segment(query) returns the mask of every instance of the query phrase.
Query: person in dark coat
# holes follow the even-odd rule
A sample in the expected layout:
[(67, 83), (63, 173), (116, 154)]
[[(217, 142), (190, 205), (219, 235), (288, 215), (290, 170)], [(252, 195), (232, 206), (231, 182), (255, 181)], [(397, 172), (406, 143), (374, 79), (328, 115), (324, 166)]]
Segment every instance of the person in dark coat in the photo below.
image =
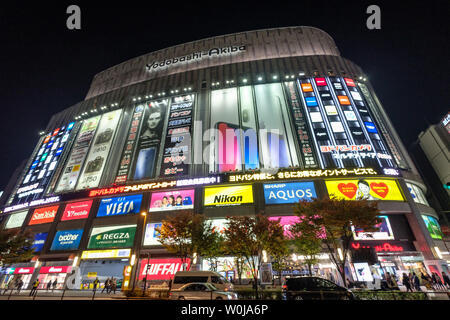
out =
[(450, 278), (443, 270), (442, 273), (442, 277), (444, 281), (444, 286), (450, 289)]
[(420, 281), (417, 275), (413, 272), (413, 282), (415, 290), (420, 291), (421, 291), (420, 285)]
[(49, 291), (50, 290), (52, 285), (52, 281), (50, 279), (48, 283), (47, 282), (46, 290)]
[(409, 278), (407, 274), (405, 273), (403, 273), (402, 279), (402, 283), (406, 288), (408, 293), (410, 290), (412, 293), (411, 283)]
[(110, 278), (107, 278), (107, 280), (105, 282), (103, 290), (100, 292), (103, 293), (106, 289), (107, 294), (111, 293), (110, 292), (111, 282)]
[(55, 279), (52, 284), (52, 291), (56, 289), (57, 283), (57, 279)]

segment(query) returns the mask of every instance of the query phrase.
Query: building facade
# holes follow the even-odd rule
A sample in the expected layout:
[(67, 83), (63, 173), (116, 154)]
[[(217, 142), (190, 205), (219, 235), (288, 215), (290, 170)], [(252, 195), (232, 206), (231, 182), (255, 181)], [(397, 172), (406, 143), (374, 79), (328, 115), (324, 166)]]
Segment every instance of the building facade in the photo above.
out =
[[(425, 186), (365, 74), (357, 65), (341, 56), (333, 40), (327, 33), (313, 27), (290, 27), (237, 33), (190, 42), (140, 56), (103, 71), (95, 76), (85, 100), (54, 115), (7, 198), (3, 211), (2, 229), (30, 230), (35, 234), (36, 256), (32, 262), (13, 266), (3, 272), (3, 284), (15, 276), (22, 276), (27, 284), (37, 277), (44, 283), (56, 278), (60, 287), (69, 279), (76, 287), (88, 288), (97, 276), (102, 281), (112, 276), (127, 282), (144, 279), (144, 268), (150, 264), (147, 280), (166, 280), (182, 267), (180, 260), (159, 245), (155, 229), (165, 217), (184, 209), (203, 214), (221, 227), (226, 216), (263, 214), (280, 219), (285, 226), (293, 222), (293, 205), (299, 200), (333, 195), (347, 200), (366, 199), (377, 201), (383, 220), (380, 231), (370, 238), (361, 230), (355, 230), (354, 250), (369, 246), (375, 248), (379, 258), (378, 273), (410, 270), (447, 271), (448, 252), (443, 243), (437, 215), (424, 198)], [(222, 257), (219, 270), (228, 276), (234, 271), (232, 257)], [(325, 254), (318, 271), (330, 275), (334, 269)], [(352, 264), (347, 272), (359, 280)], [(148, 212), (146, 219), (140, 212)]]

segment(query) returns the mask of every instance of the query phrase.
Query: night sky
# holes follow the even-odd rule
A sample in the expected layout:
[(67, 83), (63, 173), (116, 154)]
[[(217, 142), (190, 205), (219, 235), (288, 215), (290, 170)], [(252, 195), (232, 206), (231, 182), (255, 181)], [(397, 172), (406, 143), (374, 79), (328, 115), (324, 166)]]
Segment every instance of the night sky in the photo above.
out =
[[(149, 1), (147, 6), (132, 1), (110, 2), (102, 5), (97, 1), (85, 4), (79, 1), (61, 1), (52, 5), (18, 3), (9, 5), (0, 4), (0, 105), (2, 110), (0, 190), (6, 185), (11, 174), (21, 162), (29, 157), (38, 139), (38, 132), (45, 128), (52, 115), (84, 99), (94, 74), (137, 56), (170, 46), (217, 35), (267, 28), (294, 26), (315, 26), (325, 31), (333, 37), (342, 55), (356, 63), (367, 73), (374, 88), (407, 148), (429, 124), (437, 123), (450, 109), (450, 1), (389, 1), (397, 4), (381, 1), (317, 1), (293, 1), (289, 4), (275, 1), (269, 3), (241, 1), (234, 4), (230, 1), (211, 1), (206, 4), (194, 5), (195, 1), (185, 1), (183, 6), (171, 1)], [(74, 3), (81, 7), (82, 30), (76, 31), (66, 29), (66, 7)], [(374, 3), (381, 7), (381, 30), (367, 30), (366, 25), (366, 7)]]

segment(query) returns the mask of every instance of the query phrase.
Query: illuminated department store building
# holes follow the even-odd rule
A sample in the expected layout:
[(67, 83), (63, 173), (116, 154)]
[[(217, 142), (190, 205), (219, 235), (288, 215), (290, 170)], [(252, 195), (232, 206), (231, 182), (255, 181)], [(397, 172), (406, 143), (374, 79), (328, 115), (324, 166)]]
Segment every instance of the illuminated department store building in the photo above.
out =
[[(150, 53), (116, 65), (96, 75), (84, 100), (54, 115), (38, 142), (3, 209), (2, 229), (31, 230), (35, 235), (36, 257), (30, 262), (15, 265), (3, 270), (2, 285), (19, 274), (27, 286), (37, 277), (44, 283), (56, 278), (60, 288), (69, 274), (76, 274), (76, 285), (85, 288), (97, 277), (103, 282), (107, 277), (124, 278), (124, 268), (133, 265), (129, 279), (143, 279), (144, 266), (150, 261), (149, 280), (166, 280), (181, 267), (180, 260), (159, 245), (155, 229), (164, 218), (184, 209), (203, 214), (217, 225), (222, 225), (226, 216), (263, 214), (280, 218), (283, 224), (293, 223), (293, 204), (301, 199), (333, 195), (346, 199), (366, 198), (376, 201), (383, 216), (382, 229), (371, 238), (356, 229), (353, 250), (369, 246), (375, 248), (379, 259), (378, 272), (411, 270), (447, 271), (448, 254), (436, 214), (425, 199), (425, 186), (363, 71), (351, 61), (341, 57), (334, 41), (327, 33), (313, 27), (290, 27), (243, 32), (199, 40)], [(325, 254), (319, 265), (321, 274), (334, 272)], [(233, 258), (223, 257), (218, 271), (232, 271)], [(352, 264), (348, 273), (357, 279)], [(202, 269), (209, 266), (199, 258)], [(146, 219), (140, 212), (148, 212)]]

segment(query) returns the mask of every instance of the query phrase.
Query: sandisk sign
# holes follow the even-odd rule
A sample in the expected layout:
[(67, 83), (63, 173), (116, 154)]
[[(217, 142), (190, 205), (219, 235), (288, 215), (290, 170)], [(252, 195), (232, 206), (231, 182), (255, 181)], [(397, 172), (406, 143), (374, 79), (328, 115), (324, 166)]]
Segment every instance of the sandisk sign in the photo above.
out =
[(73, 203), (70, 203), (66, 205), (65, 210), (61, 219), (61, 221), (80, 219), (83, 219), (88, 217), (92, 204), (92, 200), (88, 200), (90, 201), (85, 201)]
[(71, 270), (71, 266), (50, 266), (46, 267), (41, 267), (40, 272), (40, 274), (55, 273), (69, 273)]
[(147, 280), (165, 280), (172, 279), (177, 271), (188, 270), (190, 265), (190, 259), (186, 260), (185, 268), (183, 268), (183, 264), (181, 259), (171, 258), (167, 259), (151, 259), (149, 260), (145, 259), (141, 260), (141, 263), (139, 275), (139, 280), (143, 280), (147, 274)]
[(59, 206), (50, 206), (52, 207), (47, 207), (35, 209), (29, 223), (29, 225), (41, 224), (46, 223), (52, 222), (55, 218)]
[(17, 268), (14, 270), (14, 274), (32, 274), (34, 272), (34, 268), (32, 267), (28, 267), (30, 268)]

